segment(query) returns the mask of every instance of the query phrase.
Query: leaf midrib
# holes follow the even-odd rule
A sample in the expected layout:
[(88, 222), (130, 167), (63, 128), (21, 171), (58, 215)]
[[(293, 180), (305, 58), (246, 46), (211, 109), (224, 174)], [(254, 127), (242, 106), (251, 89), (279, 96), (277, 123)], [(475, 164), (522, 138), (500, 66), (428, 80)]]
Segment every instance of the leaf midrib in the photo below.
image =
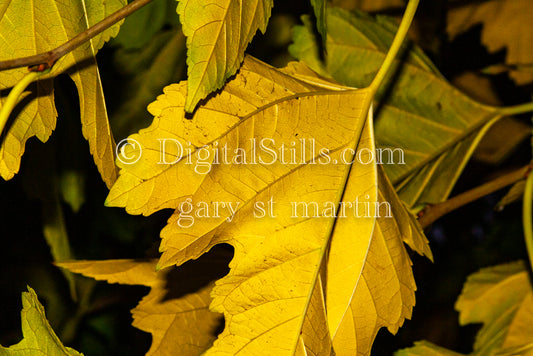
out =
[[(304, 97), (312, 96), (343, 95), (349, 95), (359, 91), (363, 91), (366, 89), (345, 89), (336, 91), (330, 90), (322, 90), (310, 92), (296, 93), (280, 98), (261, 106), (242, 117), (233, 125), (221, 134), (212, 140), (205, 143), (202, 147), (210, 145), (224, 137), (237, 128), (259, 113), (273, 106), (283, 103), (283, 102)], [(117, 195), (115, 199), (123, 196), (146, 182), (156, 178), (160, 176), (176, 165), (174, 164), (167, 166), (157, 174), (146, 179), (137, 176), (130, 171), (126, 172), (132, 175), (142, 181), (128, 190), (124, 190), (121, 194)], [(190, 150), (189, 154), (182, 157), (182, 160), (195, 153), (200, 147), (195, 150)], [(144, 149), (156, 151), (156, 149), (146, 148)], [(205, 108), (206, 110), (211, 108)]]

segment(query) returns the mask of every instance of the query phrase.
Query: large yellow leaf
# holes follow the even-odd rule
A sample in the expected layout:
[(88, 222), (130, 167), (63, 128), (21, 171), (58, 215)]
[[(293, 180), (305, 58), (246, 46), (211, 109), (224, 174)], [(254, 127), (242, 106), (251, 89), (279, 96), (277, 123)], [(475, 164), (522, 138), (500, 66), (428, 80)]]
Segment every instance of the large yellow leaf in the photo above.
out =
[(187, 60), (188, 68), (188, 93), (185, 106), (186, 111), (192, 112), (199, 101), (215, 90), (221, 88), (225, 81), (237, 71), (244, 57), (244, 51), (258, 29), (265, 32), (273, 4), (273, 0), (180, 0), (177, 9), (182, 25), (183, 32), (187, 37), (188, 56)]
[[(471, 28), (477, 24), (482, 24), (481, 41), (492, 53), (504, 49), (506, 50), (505, 63), (513, 65), (531, 65), (533, 61), (533, 50), (531, 46), (533, 39), (533, 27), (523, 25), (529, 23), (531, 14), (533, 10), (533, 2), (521, 0), (492, 0), (481, 2), (467, 2), (454, 7), (448, 12), (447, 21), (447, 31), (452, 39)], [(510, 73), (512, 78), (521, 85), (533, 82), (533, 74), (530, 70), (514, 70)]]
[(52, 329), (46, 318), (44, 309), (38, 299), (34, 290), (28, 286), (28, 292), (23, 292), (22, 297), (23, 309), (21, 313), (21, 319), (23, 338), (18, 344), (6, 348), (0, 345), (0, 356), (23, 355), (68, 356), (78, 356), (83, 355), (75, 350), (64, 346), (58, 338)]
[(151, 347), (146, 355), (175, 355), (178, 350), (180, 355), (189, 356), (198, 355), (212, 344), (215, 337), (214, 333), (220, 321), (220, 314), (209, 311), (210, 295), (213, 284), (202, 285), (188, 293), (183, 293), (183, 285), (194, 279), (190, 273), (177, 275), (172, 269), (156, 272), (156, 260), (141, 261), (129, 260), (107, 260), (105, 261), (76, 261), (57, 264), (71, 271), (100, 280), (104, 280), (113, 283), (150, 286), (150, 291), (132, 311), (133, 325), (139, 329), (151, 333), (153, 338)]
[[(95, 59), (96, 52), (110, 37), (117, 34), (119, 25), (115, 25), (60, 60), (47, 78), (39, 81), (30, 87), (31, 93), (24, 96), (15, 109), (11, 124), (8, 125), (0, 147), (0, 175), (5, 179), (10, 179), (18, 172), (27, 139), (35, 135), (45, 143), (55, 127), (57, 114), (54, 103), (52, 77), (62, 72), (67, 71), (75, 83), (79, 94), (82, 128), (84, 137), (89, 141), (90, 151), (106, 184), (110, 187), (116, 178), (116, 169), (114, 163), (114, 142), (108, 122), (101, 82)], [(36, 1), (18, 0), (0, 0), (0, 61), (40, 53), (53, 49), (104, 18), (124, 5), (126, 0), (70, 1), (40, 0)], [(0, 72), (0, 93), (2, 102), (7, 95), (8, 89), (14, 85), (28, 72), (26, 68)]]
[[(120, 163), (120, 176), (106, 200), (108, 205), (125, 207), (129, 213), (147, 215), (164, 208), (174, 208), (175, 212), (162, 232), (160, 268), (182, 263), (197, 258), (215, 245), (225, 242), (235, 246), (235, 256), (230, 265), (230, 273), (215, 284), (211, 309), (224, 313), (227, 326), (207, 354), (329, 354), (332, 349), (332, 337), (340, 328), (346, 341), (337, 343), (336, 354), (346, 349), (350, 340), (356, 339), (358, 352), (367, 355), (376, 332), (382, 325), (394, 332), (409, 315), (413, 304), (414, 284), (402, 238), (421, 253), (430, 254), (426, 241), (384, 177), (380, 176), (383, 186), (382, 197), (391, 200), (402, 222), (377, 222), (381, 231), (396, 231), (394, 235), (379, 234), (374, 243), (376, 215), (386, 214), (387, 206), (376, 212), (378, 197), (378, 177), (376, 164), (372, 160), (374, 145), (371, 113), (366, 115), (371, 98), (367, 89), (354, 90), (322, 79), (301, 64), (292, 64), (283, 70), (276, 70), (248, 56), (237, 76), (226, 84), (223, 91), (198, 107), (192, 119), (185, 119), (186, 83), (169, 86), (148, 109), (155, 117), (151, 126), (130, 137), (139, 144), (125, 148), (124, 157), (139, 157), (135, 164)], [(265, 139), (269, 149), (294, 148), (283, 158), (258, 154)], [(217, 147), (227, 147), (228, 152), (239, 152), (224, 163), (223, 157), (208, 153)], [(354, 316), (363, 322), (356, 330), (341, 326)], [(364, 315), (351, 311), (353, 303), (364, 305)], [(387, 268), (387, 274), (372, 273), (371, 267)], [(209, 205), (222, 202), (226, 204), (215, 213)], [(341, 164), (342, 159), (350, 161), (353, 151), (358, 151), (352, 164)], [(376, 303), (376, 311), (366, 309), (381, 297), (385, 303)], [(381, 313), (395, 312), (383, 322)], [(364, 278), (370, 279), (366, 287), (361, 285)], [(365, 341), (360, 338), (361, 330), (365, 332)], [(163, 139), (174, 140), (167, 146)], [(179, 146), (191, 149), (188, 153)], [(366, 268), (369, 256), (372, 263)]]
[[(363, 266), (372, 234), (374, 218), (354, 217), (339, 218), (333, 228), (333, 218), (327, 218), (327, 208), (320, 207), (317, 218), (303, 217), (292, 218), (291, 203), (296, 202), (310, 203), (316, 201), (321, 204), (332, 200), (337, 207), (339, 190), (344, 190), (343, 201), (353, 201), (363, 193), (373, 194), (377, 187), (374, 167), (352, 167), (353, 172), (344, 184), (345, 177), (330, 167), (320, 169), (307, 165), (274, 184), (258, 195), (256, 202), (271, 196), (277, 197), (278, 217), (258, 222), (248, 204), (239, 211), (232, 222), (222, 226), (217, 233), (235, 240), (236, 251), (229, 275), (218, 281), (213, 291), (214, 298), (212, 308), (217, 311), (224, 311), (226, 326), (208, 355), (220, 352), (233, 354), (240, 350), (247, 354), (294, 354), (305, 321), (316, 324), (315, 320), (305, 320), (307, 311), (319, 308), (314, 290), (330, 235), (332, 249), (328, 255), (326, 292), (328, 324), (322, 323), (317, 326), (322, 334), (335, 329), (349, 304)], [(362, 137), (362, 143), (372, 144), (368, 128)]]

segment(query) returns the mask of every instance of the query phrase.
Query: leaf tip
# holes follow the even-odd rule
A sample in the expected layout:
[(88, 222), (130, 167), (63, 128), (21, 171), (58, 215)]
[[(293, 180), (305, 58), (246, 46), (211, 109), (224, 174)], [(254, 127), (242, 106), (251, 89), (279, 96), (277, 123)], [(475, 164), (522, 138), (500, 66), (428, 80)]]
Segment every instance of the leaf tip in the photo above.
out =
[(29, 286), (31, 285), (26, 285), (27, 290), (28, 291), (23, 293), (28, 293), (32, 295), (36, 295), (36, 293), (34, 289)]

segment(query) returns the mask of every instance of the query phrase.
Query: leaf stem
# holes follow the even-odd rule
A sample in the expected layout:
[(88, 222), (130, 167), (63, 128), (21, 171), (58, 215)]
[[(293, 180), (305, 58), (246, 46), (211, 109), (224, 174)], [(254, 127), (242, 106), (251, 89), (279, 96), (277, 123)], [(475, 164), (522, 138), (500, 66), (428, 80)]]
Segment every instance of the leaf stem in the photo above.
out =
[(502, 107), (497, 107), (495, 108), (501, 115), (508, 116), (526, 113), (531, 112), (533, 112), (533, 102), (529, 102), (529, 103), (522, 104), (514, 106)]
[(529, 258), (530, 264), (533, 269), (533, 223), (532, 219), (533, 191), (533, 174), (530, 174), (527, 179), (523, 199), (523, 223), (524, 237)]
[(370, 85), (369, 88), (373, 96), (381, 85), (393, 64), (406, 36), (415, 14), (418, 6), (419, 0), (409, 0), (409, 1), (399, 27), (396, 33), (391, 46), (379, 70)]
[(34, 71), (28, 73), (13, 87), (8, 96), (4, 104), (0, 110), (0, 138), (2, 135), (2, 133), (12, 111), (17, 103), (20, 96), (31, 82), (32, 82), (42, 75), (48, 73), (48, 71), (40, 72), (32, 72)]
[(58, 47), (47, 52), (42, 53), (30, 56), (13, 59), (0, 62), (0, 71), (10, 69), (28, 66), (33, 66), (44, 65), (44, 69), (51, 68), (57, 60), (77, 48), (81, 45), (113, 25), (152, 1), (154, 0), (134, 0), (134, 1), (95, 24)]
[[(443, 202), (433, 205), (429, 205), (421, 211), (419, 219), (420, 224), (424, 229), (443, 216), (463, 206), (480, 198), (503, 188), (527, 177), (533, 176), (533, 174), (529, 174), (532, 168), (531, 164), (504, 175), (484, 184), (456, 196)], [(531, 212), (529, 215), (531, 220)]]

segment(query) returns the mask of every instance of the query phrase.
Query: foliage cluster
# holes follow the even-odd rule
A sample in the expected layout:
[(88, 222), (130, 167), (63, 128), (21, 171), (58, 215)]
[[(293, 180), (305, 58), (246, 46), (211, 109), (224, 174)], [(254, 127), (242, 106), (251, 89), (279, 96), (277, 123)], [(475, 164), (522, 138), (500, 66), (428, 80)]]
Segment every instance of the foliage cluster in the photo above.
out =
[[(529, 117), (533, 111), (533, 30), (527, 26), (533, 3), (519, 0), (454, 1), (382, 0), (316, 0), (285, 3), (268, 0), (140, 0), (40, 1), (0, 0), (0, 69), (0, 119), (1, 231), (5, 247), (2, 253), (2, 300), (0, 344), (0, 354), (91, 355), (107, 354), (188, 355), (467, 355), (533, 355), (533, 286), (531, 282), (533, 175), (529, 175), (531, 154)], [(48, 57), (23, 68), (6, 66), (11, 60), (48, 52)], [(54, 58), (55, 49), (80, 34), (81, 44)], [(222, 147), (233, 155), (223, 163), (215, 153)], [(22, 288), (22, 313), (13, 312)], [(268, 157), (257, 160), (257, 142)], [(92, 33), (102, 20), (102, 32)]]

